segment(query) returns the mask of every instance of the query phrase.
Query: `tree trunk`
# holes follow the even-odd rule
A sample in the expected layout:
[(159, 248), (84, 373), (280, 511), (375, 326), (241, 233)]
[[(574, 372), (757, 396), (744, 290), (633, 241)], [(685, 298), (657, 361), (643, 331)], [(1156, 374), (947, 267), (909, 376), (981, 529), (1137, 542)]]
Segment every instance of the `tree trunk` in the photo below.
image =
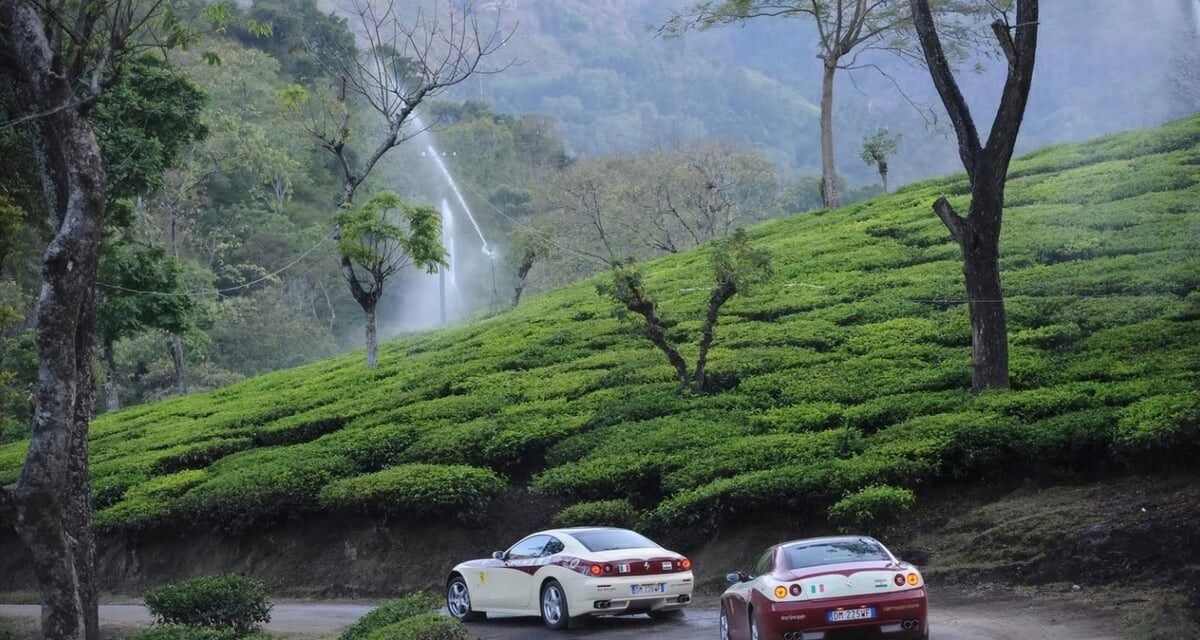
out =
[(666, 338), (661, 321), (657, 315), (653, 302), (643, 297), (635, 301), (623, 301), (629, 310), (642, 316), (645, 320), (644, 335), (667, 356), (669, 362), (676, 371), (677, 380), (681, 388), (689, 388), (691, 381), (687, 364), (677, 349)]
[(16, 89), (17, 102), (24, 114), (41, 114), (27, 126), (48, 211), (54, 216), (54, 234), (42, 257), (42, 280), (34, 322), (39, 364), (29, 450), (20, 476), (12, 487), (0, 490), (0, 503), (25, 546), (41, 589), (43, 637), (53, 640), (99, 640), (94, 560), (95, 555), (88, 459), (88, 426), (93, 412), (94, 382), (92, 371), (96, 275), (105, 209), (106, 178), (98, 144), (90, 124), (75, 103), (73, 80), (62, 72), (59, 55), (47, 39), (45, 25), (35, 3), (0, 1), (0, 54), (21, 62), (0, 72)]
[(938, 35), (929, 0), (910, 0), (914, 25), (934, 84), (954, 126), (959, 145), (959, 155), (971, 184), (971, 208), (967, 218), (960, 217), (944, 197), (937, 199), (933, 208), (962, 250), (972, 332), (973, 365), (972, 386), (975, 391), (1009, 387), (1006, 317), (998, 263), (1004, 196), (1008, 170), (1030, 93), (1036, 58), (1039, 18), (1039, 0), (1017, 0), (1015, 26), (999, 18), (991, 25), (1009, 67), (1000, 101), (986, 144), (981, 143), (970, 109), (955, 79)]
[(170, 348), (175, 372), (176, 390), (179, 395), (187, 395), (189, 391), (189, 384), (186, 360), (186, 354), (183, 343), (182, 336), (176, 334), (172, 334), (170, 340)]
[(103, 340), (103, 357), (105, 368), (105, 380), (104, 387), (106, 411), (110, 412), (118, 410), (120, 407), (119, 392), (117, 380), (118, 373), (115, 361), (113, 340), (106, 336)]
[(376, 309), (374, 304), (370, 304), (369, 308), (364, 308), (366, 316), (365, 341), (366, 341), (366, 364), (369, 369), (373, 369), (377, 367), (378, 361), (378, 345), (377, 332)]
[(964, 249), (964, 272), (968, 294), (970, 319), (972, 327), (972, 353), (973, 359), (972, 382), (973, 391), (1009, 388), (1007, 329), (1005, 310), (998, 258), (998, 247), (981, 242), (972, 250)]
[(820, 127), (822, 170), (822, 196), (823, 206), (828, 209), (837, 207), (840, 202), (836, 181), (836, 169), (834, 160), (833, 135), (833, 123), (832, 119), (834, 82), (837, 65), (827, 62), (824, 69), (820, 110)]
[(706, 390), (707, 382), (706, 373), (707, 356), (712, 344), (719, 315), (720, 308), (736, 293), (736, 289), (730, 284), (724, 284), (715, 289), (710, 297), (705, 321), (702, 328), (701, 338), (699, 342), (699, 353), (695, 373), (695, 383), (697, 391), (702, 392)]
[(889, 167), (887, 161), (879, 162), (878, 166), (884, 193), (889, 193), (888, 178)]
[(514, 288), (513, 308), (517, 307), (526, 286), (528, 275), (533, 267), (537, 256), (531, 251), (526, 251), (518, 268), (516, 284)]

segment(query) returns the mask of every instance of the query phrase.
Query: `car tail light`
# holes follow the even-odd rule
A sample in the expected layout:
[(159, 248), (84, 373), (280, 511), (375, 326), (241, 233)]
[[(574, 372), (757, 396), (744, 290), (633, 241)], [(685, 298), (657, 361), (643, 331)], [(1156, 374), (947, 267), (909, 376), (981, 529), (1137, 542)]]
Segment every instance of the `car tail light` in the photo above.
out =
[(608, 574), (612, 573), (613, 569), (612, 565), (611, 564), (608, 564), (604, 565), (604, 574)]
[(899, 573), (894, 576), (894, 583), (898, 586), (904, 586), (906, 582), (906, 578), (904, 574), (899, 574)]
[(786, 598), (788, 594), (788, 588), (781, 585), (776, 587), (774, 592), (777, 599), (782, 600)]
[(791, 596), (799, 596), (802, 591), (801, 587), (797, 584), (793, 584), (790, 589)]
[(912, 586), (916, 586), (919, 582), (919, 576), (915, 573), (911, 573), (907, 575), (907, 581), (908, 585)]
[(690, 570), (692, 565), (691, 560), (685, 557), (680, 561), (679, 565), (683, 571)]
[(602, 569), (600, 565), (590, 565), (589, 570), (590, 574), (594, 576), (600, 576), (602, 572)]

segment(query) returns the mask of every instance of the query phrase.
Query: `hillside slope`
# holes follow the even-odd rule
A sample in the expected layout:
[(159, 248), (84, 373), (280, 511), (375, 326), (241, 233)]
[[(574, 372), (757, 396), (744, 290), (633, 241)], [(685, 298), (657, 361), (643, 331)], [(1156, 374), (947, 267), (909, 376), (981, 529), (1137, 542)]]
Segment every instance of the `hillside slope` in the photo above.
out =
[[(615, 318), (590, 281), (530, 300), (517, 310), (461, 327), (394, 340), (383, 347), (379, 369), (365, 370), (359, 353), (261, 377), (205, 395), (136, 407), (95, 420), (92, 456), (100, 528), (128, 532), (188, 523), (246, 531), (317, 510), (472, 520), (507, 483), (578, 501), (622, 499), (630, 503), (596, 506), (615, 518), (635, 513), (656, 529), (706, 531), (784, 505), (822, 520), (827, 505), (845, 492), (880, 482), (917, 488), (940, 482), (1168, 465), (1190, 459), (1200, 440), (1200, 116), (1156, 129), (1042, 150), (1013, 163), (1002, 262), (1011, 324), (1013, 391), (971, 395), (969, 389), (969, 336), (959, 258), (929, 203), (944, 193), (965, 209), (966, 180), (960, 175), (923, 183), (855, 207), (772, 222), (750, 230), (753, 240), (774, 254), (776, 277), (756, 295), (729, 302), (709, 364), (720, 391), (707, 396), (681, 395), (661, 354)], [(646, 267), (646, 280), (680, 341), (694, 341), (706, 295), (707, 254), (702, 250), (658, 260)], [(27, 443), (0, 446), (0, 484), (16, 478)]]

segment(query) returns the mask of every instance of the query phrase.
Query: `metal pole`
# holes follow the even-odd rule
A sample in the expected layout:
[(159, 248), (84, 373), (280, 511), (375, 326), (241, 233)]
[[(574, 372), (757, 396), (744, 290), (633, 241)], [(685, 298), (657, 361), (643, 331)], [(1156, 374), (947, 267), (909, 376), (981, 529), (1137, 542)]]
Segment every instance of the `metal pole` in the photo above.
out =
[(439, 278), (440, 315), (440, 324), (444, 326), (447, 322), (446, 289), (445, 274), (446, 268), (447, 267), (443, 266), (438, 268)]

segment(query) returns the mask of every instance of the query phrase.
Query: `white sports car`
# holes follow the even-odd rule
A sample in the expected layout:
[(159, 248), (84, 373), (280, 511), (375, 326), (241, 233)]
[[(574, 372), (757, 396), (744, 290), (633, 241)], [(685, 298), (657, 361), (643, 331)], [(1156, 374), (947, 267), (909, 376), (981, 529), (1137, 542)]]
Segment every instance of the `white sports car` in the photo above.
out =
[(646, 613), (653, 617), (667, 616), (678, 612), (692, 600), (693, 576), (690, 559), (665, 549), (642, 535), (625, 529), (592, 527), (549, 530), (529, 535), (505, 551), (496, 551), (492, 558), (468, 561), (455, 566), (447, 579), (447, 607), (452, 616), (463, 621), (479, 620), (488, 613), (540, 616), (547, 627), (558, 630), (567, 628), (572, 620), (592, 616)]

